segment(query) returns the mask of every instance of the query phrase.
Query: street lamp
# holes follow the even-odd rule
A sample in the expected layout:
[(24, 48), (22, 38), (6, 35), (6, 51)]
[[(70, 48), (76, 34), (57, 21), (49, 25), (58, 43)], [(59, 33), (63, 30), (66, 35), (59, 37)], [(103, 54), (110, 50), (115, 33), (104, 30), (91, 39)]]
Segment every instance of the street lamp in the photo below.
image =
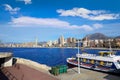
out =
[(79, 53), (79, 38), (78, 40), (78, 74), (80, 74), (80, 64)]

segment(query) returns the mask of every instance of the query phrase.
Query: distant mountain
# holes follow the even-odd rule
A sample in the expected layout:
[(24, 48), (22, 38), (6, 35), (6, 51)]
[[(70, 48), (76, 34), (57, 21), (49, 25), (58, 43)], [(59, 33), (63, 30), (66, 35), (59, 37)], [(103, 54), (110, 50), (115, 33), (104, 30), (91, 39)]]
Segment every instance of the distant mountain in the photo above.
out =
[(116, 36), (118, 37), (114, 37), (116, 38), (120, 38), (120, 36)]
[(101, 33), (93, 33), (95, 34), (87, 35), (86, 37), (91, 40), (100, 39), (106, 39), (111, 38)]

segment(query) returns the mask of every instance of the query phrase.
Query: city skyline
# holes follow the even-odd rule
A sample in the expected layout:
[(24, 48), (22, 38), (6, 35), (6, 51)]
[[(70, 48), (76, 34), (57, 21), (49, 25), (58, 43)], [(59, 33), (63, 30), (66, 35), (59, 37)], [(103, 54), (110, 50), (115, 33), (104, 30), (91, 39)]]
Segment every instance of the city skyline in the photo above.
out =
[(4, 42), (26, 42), (35, 41), (33, 40), (37, 37), (39, 41), (46, 41), (53, 40), (51, 41), (58, 39), (60, 35), (63, 35), (65, 38), (70, 37), (81, 38), (88, 34), (96, 33), (103, 33), (108, 36), (115, 36), (120, 34), (119, 32), (120, 26), (120, 4), (119, 6), (120, 1), (119, 0), (113, 1), (115, 0), (108, 1), (110, 0), (103, 1), (105, 0), (99, 0), (101, 1), (95, 0), (62, 0), (58, 1), (50, 0), (3, 0), (5, 1), (2, 0), (0, 4), (0, 40)]

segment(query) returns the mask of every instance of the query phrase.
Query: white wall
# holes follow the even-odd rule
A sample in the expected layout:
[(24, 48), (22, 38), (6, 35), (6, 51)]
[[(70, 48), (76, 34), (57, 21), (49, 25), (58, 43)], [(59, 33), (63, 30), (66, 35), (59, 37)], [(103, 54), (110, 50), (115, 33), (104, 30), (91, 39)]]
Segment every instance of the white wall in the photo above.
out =
[(12, 62), (13, 58), (6, 58), (5, 61), (6, 62), (2, 65), (5, 67), (7, 67), (12, 66)]

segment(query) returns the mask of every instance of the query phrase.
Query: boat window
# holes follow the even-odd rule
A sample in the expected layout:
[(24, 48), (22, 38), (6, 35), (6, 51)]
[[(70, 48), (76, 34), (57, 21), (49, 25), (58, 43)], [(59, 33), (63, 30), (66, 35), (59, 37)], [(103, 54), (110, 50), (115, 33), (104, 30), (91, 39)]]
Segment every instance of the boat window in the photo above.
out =
[(104, 53), (103, 56), (108, 56), (108, 54), (106, 53)]
[(108, 62), (107, 61), (106, 66), (112, 66), (112, 62)]
[(120, 60), (118, 60), (117, 63), (120, 64)]
[(96, 64), (99, 64), (99, 61), (95, 61)]
[(91, 60), (87, 59), (87, 63), (90, 63), (90, 61)]
[(107, 64), (107, 62), (104, 62), (104, 66), (108, 65)]
[(81, 57), (80, 59), (81, 63), (83, 60)]

